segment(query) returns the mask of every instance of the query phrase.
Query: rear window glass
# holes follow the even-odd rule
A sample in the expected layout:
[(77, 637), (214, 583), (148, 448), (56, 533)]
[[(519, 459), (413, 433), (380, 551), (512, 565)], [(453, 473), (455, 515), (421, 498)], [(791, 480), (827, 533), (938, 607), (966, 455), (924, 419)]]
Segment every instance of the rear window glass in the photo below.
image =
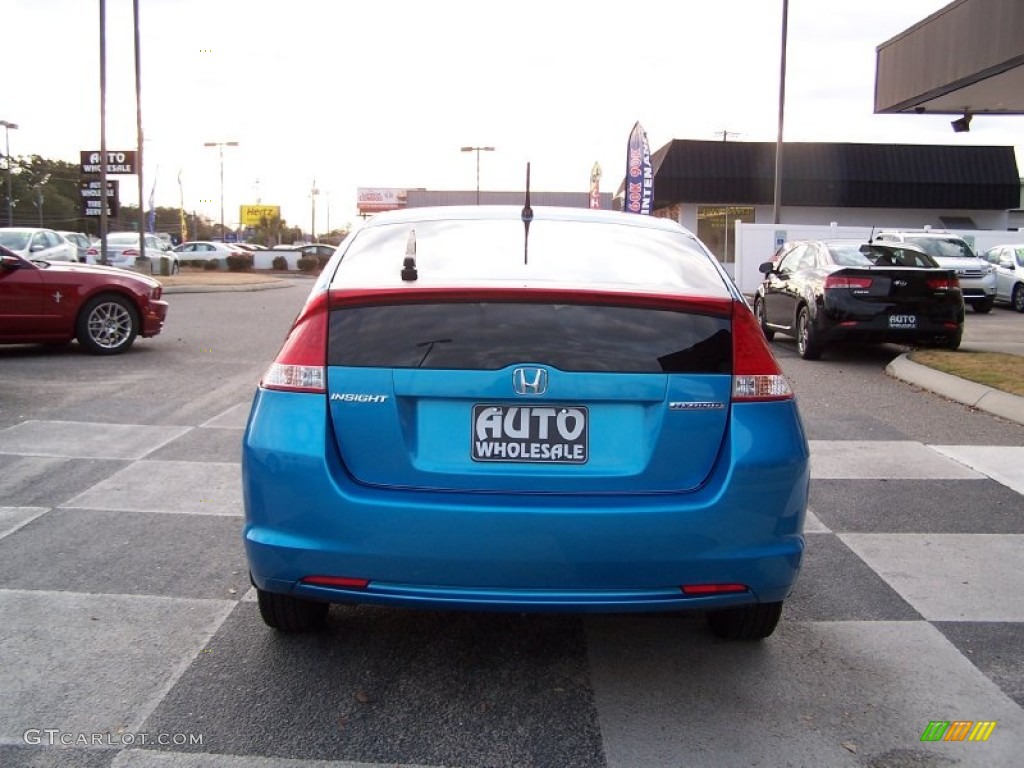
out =
[(842, 266), (891, 266), (933, 268), (938, 266), (936, 262), (925, 253), (897, 246), (869, 244), (865, 245), (847, 244), (837, 245), (833, 244), (828, 246), (835, 263)]
[(963, 240), (956, 238), (918, 237), (906, 237), (907, 241), (919, 247), (934, 258), (971, 258), (975, 256), (969, 245)]
[(524, 224), (518, 219), (463, 219), (408, 222), (370, 226), (351, 236), (334, 280), (334, 286), (400, 283), (400, 273), (411, 238), (414, 242), (419, 284), (432, 284), (486, 280), (522, 280), (596, 285), (611, 284), (725, 298), (730, 293), (713, 259), (697, 240), (684, 232), (628, 224), (587, 221), (534, 219), (526, 242)]
[(566, 304), (482, 302), (450, 304), (423, 304), (359, 307), (332, 311), (328, 351), (328, 365), (358, 367), (494, 370), (518, 363), (538, 363), (568, 371), (659, 373), (731, 373), (732, 345), (729, 319), (679, 312), (628, 307)]

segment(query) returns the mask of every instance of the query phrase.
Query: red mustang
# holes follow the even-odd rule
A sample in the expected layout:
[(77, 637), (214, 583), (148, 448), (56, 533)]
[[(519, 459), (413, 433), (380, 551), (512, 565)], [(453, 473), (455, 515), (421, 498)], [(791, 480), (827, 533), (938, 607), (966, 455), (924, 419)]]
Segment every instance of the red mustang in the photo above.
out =
[(130, 348), (137, 336), (152, 337), (161, 331), (169, 305), (160, 299), (162, 287), (158, 281), (143, 275), (116, 268), (60, 262), (30, 261), (0, 246), (0, 344), (27, 343), (66, 343), (76, 338), (82, 347), (93, 354), (106, 355), (121, 353)]

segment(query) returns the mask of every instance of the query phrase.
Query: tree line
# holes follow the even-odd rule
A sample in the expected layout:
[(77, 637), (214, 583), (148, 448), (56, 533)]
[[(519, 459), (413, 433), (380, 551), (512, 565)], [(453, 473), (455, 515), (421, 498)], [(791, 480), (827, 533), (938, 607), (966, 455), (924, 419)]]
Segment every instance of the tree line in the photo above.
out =
[[(94, 236), (99, 236), (100, 221), (98, 216), (81, 216), (81, 182), (97, 178), (84, 176), (78, 164), (31, 155), (9, 158), (10, 168), (5, 164), (0, 184), (0, 227), (8, 224), (8, 177), (10, 181), (12, 226), (43, 227), (58, 230), (82, 232)], [(261, 220), (260, 224), (244, 234), (244, 240), (268, 246), (299, 241), (305, 237), (301, 227), (288, 225), (286, 219)], [(205, 240), (222, 239), (219, 222), (214, 222), (208, 216), (185, 210), (184, 240)], [(184, 235), (180, 208), (156, 206), (153, 231), (170, 233), (177, 243)], [(139, 222), (139, 206), (121, 205), (116, 216), (108, 216), (108, 231), (137, 231)], [(318, 237), (319, 241), (338, 245), (348, 232), (337, 229)], [(120, 177), (123, 185), (126, 179), (135, 184), (135, 176)]]

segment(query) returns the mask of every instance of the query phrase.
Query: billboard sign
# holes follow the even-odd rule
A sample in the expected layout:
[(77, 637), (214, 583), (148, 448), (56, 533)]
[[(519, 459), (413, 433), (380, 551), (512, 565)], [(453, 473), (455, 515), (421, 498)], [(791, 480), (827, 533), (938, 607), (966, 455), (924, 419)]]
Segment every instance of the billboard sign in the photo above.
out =
[[(132, 175), (137, 173), (136, 151), (131, 150), (127, 151), (107, 151), (106, 174), (119, 174)], [(80, 151), (81, 172), (86, 175), (99, 175), (101, 171), (100, 159), (102, 154), (98, 151)]]
[(359, 215), (363, 215), (385, 211), (401, 209), (405, 208), (407, 204), (407, 190), (403, 188), (357, 188), (357, 203)]
[[(95, 216), (99, 218), (102, 214), (101, 189), (101, 181), (81, 181), (81, 207), (80, 212), (82, 216), (90, 217)], [(107, 180), (107, 210), (108, 216), (117, 216), (119, 211), (119, 180)]]
[(276, 219), (280, 219), (280, 206), (272, 205), (254, 204), (240, 205), (240, 221), (242, 226), (247, 227), (255, 227), (260, 225), (262, 219), (266, 219), (268, 223)]

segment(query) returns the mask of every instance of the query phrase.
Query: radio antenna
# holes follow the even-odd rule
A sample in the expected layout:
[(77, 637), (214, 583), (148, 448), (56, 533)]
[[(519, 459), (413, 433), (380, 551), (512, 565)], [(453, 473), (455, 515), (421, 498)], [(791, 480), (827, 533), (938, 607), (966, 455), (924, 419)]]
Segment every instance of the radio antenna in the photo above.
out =
[(521, 216), (524, 226), (524, 265), (528, 264), (528, 242), (529, 228), (534, 216), (533, 211), (530, 205), (530, 164), (528, 161), (526, 171), (526, 182), (525, 201)]

